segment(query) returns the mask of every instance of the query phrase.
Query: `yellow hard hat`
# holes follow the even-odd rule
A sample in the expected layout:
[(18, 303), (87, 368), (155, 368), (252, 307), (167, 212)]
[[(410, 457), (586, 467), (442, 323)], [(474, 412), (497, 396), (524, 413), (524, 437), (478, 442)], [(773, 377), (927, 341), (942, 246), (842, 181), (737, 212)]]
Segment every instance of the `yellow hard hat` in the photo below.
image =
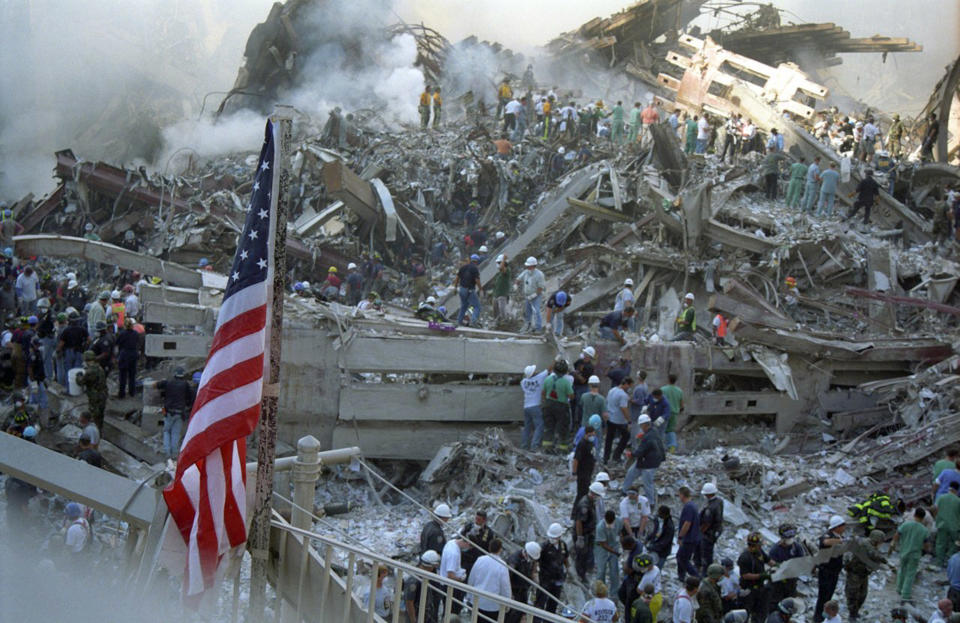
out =
[(329, 266), (328, 272), (333, 273), (334, 273), (338, 272), (336, 267), (335, 266), (331, 266), (330, 268)]
[(157, 285), (161, 283), (162, 279), (157, 276), (153, 276), (150, 280), (152, 284)]

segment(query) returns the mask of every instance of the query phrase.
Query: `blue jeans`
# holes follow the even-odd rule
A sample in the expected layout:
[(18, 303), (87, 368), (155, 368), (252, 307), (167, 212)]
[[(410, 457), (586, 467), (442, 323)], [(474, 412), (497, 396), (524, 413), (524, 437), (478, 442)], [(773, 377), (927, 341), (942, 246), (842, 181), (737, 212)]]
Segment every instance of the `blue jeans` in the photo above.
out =
[(37, 385), (38, 388), (36, 392), (31, 392), (29, 399), (29, 403), (37, 405), (41, 409), (48, 409), (48, 400), (44, 382), (39, 382)]
[(700, 154), (704, 154), (707, 147), (708, 139), (696, 139), (695, 153)]
[(53, 378), (54, 376), (53, 356), (56, 345), (56, 340), (52, 335), (51, 337), (39, 338), (40, 344), (41, 344), (44, 370), (46, 378)]
[(564, 324), (563, 312), (554, 312), (551, 317), (551, 323), (555, 334), (559, 336), (563, 334)]
[(828, 192), (821, 190), (818, 206), (818, 214), (826, 216), (832, 216), (836, 192)]
[(668, 432), (665, 432), (665, 445), (667, 450), (672, 449), (670, 448), (677, 449), (677, 437), (676, 432), (672, 431)]
[(526, 325), (531, 325), (535, 319), (535, 330), (539, 331), (542, 330), (543, 326), (542, 314), (540, 309), (541, 303), (541, 295), (538, 295), (531, 300), (525, 301), (524, 312), (524, 317)]
[(471, 316), (471, 324), (475, 324), (479, 318), (480, 310), (480, 301), (475, 289), (459, 286), (458, 291), (460, 302), (460, 307), (458, 312), (457, 323), (458, 325), (462, 324), (463, 319), (466, 314), (469, 307), (473, 306), (473, 312)]
[(524, 425), (522, 435), (521, 448), (531, 450), (539, 449), (543, 435), (544, 423), (541, 406), (537, 406), (524, 408)]
[(648, 500), (652, 507), (656, 504), (656, 493), (654, 481), (656, 472), (656, 468), (651, 468), (643, 469), (637, 468), (635, 462), (627, 471), (622, 487), (623, 490), (627, 490), (633, 483), (637, 477), (641, 478), (644, 490), (644, 495)]
[(612, 329), (608, 327), (601, 326), (599, 329), (599, 334), (601, 338), (610, 340), (614, 340), (615, 336)]
[(179, 451), (180, 439), (180, 435), (182, 424), (182, 415), (178, 412), (176, 413), (169, 413), (164, 416), (163, 427), (163, 446), (165, 454), (170, 458), (176, 458)]
[(595, 547), (594, 554), (596, 565), (597, 580), (606, 582), (608, 586), (614, 586), (619, 587), (620, 583), (619, 556), (618, 554), (611, 553), (599, 547)]
[(61, 384), (66, 386), (68, 382), (68, 373), (71, 369), (83, 367), (82, 360), (82, 352), (80, 351), (69, 349), (64, 350), (64, 375)]

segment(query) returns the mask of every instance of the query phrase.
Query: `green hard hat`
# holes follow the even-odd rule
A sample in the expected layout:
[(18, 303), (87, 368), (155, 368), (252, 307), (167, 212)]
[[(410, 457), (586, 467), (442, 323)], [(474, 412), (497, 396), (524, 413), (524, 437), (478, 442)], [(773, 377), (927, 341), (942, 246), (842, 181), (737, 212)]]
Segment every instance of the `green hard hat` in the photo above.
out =
[(85, 360), (89, 361), (93, 360), (97, 357), (96, 356), (94, 352), (90, 350), (86, 350), (88, 351), (85, 351), (83, 356)]

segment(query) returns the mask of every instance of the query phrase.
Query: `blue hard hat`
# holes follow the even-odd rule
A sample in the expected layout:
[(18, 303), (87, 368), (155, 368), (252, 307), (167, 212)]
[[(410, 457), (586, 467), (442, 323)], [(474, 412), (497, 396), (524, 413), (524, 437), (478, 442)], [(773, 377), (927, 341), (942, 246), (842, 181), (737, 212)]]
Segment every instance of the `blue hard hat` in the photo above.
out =
[(471, 261), (475, 261), (476, 262), (480, 261), (480, 256), (476, 254), (472, 254), (470, 257)]
[(438, 309), (438, 311), (442, 314), (446, 314), (447, 310), (446, 310), (445, 306), (440, 306)]
[(200, 267), (204, 267), (208, 265), (209, 264), (209, 260), (208, 259), (204, 257), (199, 260), (198, 264)]
[(198, 383), (201, 381), (202, 375), (202, 371), (196, 371), (192, 376), (192, 378), (193, 382)]
[(588, 421), (588, 425), (592, 427), (596, 430), (599, 430), (602, 426), (602, 417), (598, 414), (594, 414), (590, 416)]
[(293, 287), (294, 291), (298, 292), (303, 291), (304, 287), (302, 282), (296, 282)]
[(567, 294), (563, 291), (558, 291), (555, 296), (556, 303), (561, 306), (566, 305), (568, 298)]
[(28, 319), (28, 323), (31, 325), (34, 325), (38, 323), (38, 317), (34, 315), (30, 315)]
[(3, 249), (4, 256), (11, 257), (13, 256), (13, 251), (12, 247), (7, 247)]
[(81, 514), (81, 508), (79, 504), (75, 502), (71, 502), (66, 505), (65, 509), (65, 513), (68, 518), (73, 519), (79, 518)]
[(37, 429), (33, 426), (27, 426), (23, 431), (23, 437), (26, 439), (31, 439), (35, 438), (37, 434)]
[(12, 210), (8, 209), (5, 209), (3, 212), (3, 216), (6, 218), (8, 218), (12, 217)]

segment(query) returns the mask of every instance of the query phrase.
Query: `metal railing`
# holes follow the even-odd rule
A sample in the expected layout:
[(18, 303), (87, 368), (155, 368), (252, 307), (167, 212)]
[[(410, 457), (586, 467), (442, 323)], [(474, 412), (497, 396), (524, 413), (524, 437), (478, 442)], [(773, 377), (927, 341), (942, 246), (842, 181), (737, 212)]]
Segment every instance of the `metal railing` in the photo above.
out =
[[(551, 623), (569, 623), (569, 619), (502, 596), (478, 589), (457, 581), (442, 577), (434, 572), (399, 561), (356, 545), (349, 544), (329, 536), (294, 526), (274, 512), (271, 536), (271, 579), (278, 595), (297, 613), (297, 620), (351, 623), (400, 622), (414, 623), (408, 618), (403, 592), (403, 579), (413, 577), (420, 581), (419, 603), (415, 605), (416, 623), (469, 621), (473, 623), (504, 623), (507, 611), (516, 610), (530, 623), (534, 618)], [(393, 598), (386, 617), (381, 617), (374, 610), (380, 568), (386, 568), (393, 579)], [(353, 590), (362, 575), (369, 575), (370, 598), (358, 597)], [(497, 605), (497, 619), (491, 619), (480, 613), (479, 606), (480, 597)], [(453, 613), (454, 591), (461, 592), (468, 597), (463, 601), (457, 601), (464, 607), (459, 615)], [(434, 612), (429, 612), (428, 603), (437, 606)], [(312, 545), (318, 543), (319, 553)]]

